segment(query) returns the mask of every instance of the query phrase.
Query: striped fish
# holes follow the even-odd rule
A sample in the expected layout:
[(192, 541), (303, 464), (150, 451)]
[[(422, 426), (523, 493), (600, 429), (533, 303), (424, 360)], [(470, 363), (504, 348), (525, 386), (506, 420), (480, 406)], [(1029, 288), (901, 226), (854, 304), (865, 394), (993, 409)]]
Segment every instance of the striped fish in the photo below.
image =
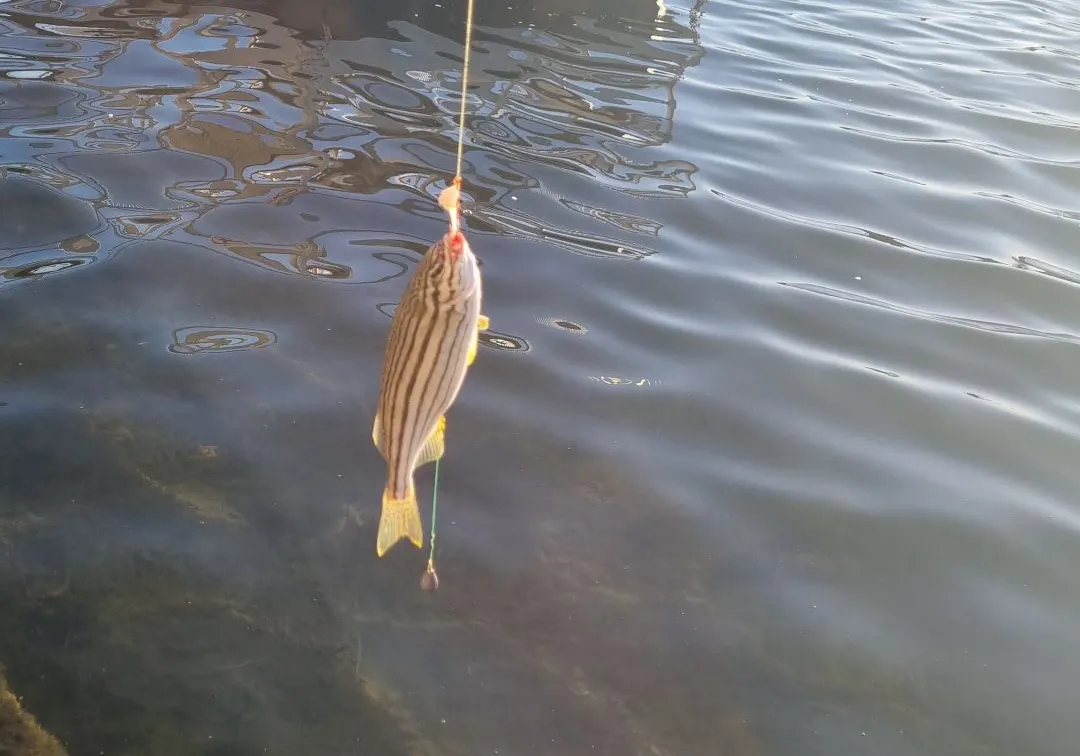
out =
[(376, 549), (380, 558), (403, 537), (419, 547), (423, 544), (422, 524), (413, 481), (414, 470), (441, 457), (444, 451), (445, 414), (457, 396), (469, 365), (475, 360), (479, 331), (488, 328), (487, 318), (481, 315), (482, 286), (479, 265), (465, 238), (453, 222), (450, 231), (429, 248), (416, 269), (393, 316), (381, 374), (379, 401), (373, 429), (373, 442), (387, 463), (387, 480), (383, 494)]

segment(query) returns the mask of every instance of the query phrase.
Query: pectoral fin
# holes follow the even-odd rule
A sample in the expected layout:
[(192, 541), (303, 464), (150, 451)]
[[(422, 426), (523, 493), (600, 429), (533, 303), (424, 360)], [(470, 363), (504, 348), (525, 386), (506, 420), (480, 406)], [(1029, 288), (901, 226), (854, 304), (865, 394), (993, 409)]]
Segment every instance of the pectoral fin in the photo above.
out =
[(478, 338), (476, 333), (474, 333), (471, 339), (467, 356), (466, 365), (471, 366), (475, 360), (477, 354), (478, 342)]
[(475, 360), (478, 346), (478, 332), (489, 329), (490, 321), (487, 316), (480, 314), (477, 320), (477, 329), (472, 337), (467, 355), (466, 365), (471, 366)]
[(383, 451), (380, 440), (381, 436), (380, 431), (380, 415), (377, 413), (374, 420), (372, 436), (374, 444), (381, 454)]
[(445, 443), (444, 439), (445, 425), (445, 416), (441, 415), (438, 420), (436, 427), (421, 449), (416, 465), (417, 468), (441, 458), (445, 451)]

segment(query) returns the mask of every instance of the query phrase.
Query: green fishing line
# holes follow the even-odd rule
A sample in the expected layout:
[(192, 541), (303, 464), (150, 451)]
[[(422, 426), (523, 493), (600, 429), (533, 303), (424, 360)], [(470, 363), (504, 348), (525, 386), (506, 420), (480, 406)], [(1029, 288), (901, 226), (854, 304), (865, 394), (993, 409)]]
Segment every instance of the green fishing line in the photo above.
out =
[(439, 476), (439, 470), (441, 458), (435, 460), (434, 480), (433, 484), (432, 507), (431, 521), (430, 542), (429, 563), (433, 565), (435, 550), (436, 528), (437, 499)]

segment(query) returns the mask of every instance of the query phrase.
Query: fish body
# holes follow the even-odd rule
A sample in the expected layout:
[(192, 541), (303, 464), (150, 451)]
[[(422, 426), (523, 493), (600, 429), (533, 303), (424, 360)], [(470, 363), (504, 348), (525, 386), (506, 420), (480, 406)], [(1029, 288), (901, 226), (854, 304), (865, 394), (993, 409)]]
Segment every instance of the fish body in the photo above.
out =
[(470, 364), (475, 359), (479, 331), (487, 327), (487, 319), (481, 315), (482, 287), (479, 265), (463, 234), (453, 224), (450, 231), (429, 248), (416, 268), (392, 319), (381, 375), (378, 405), (373, 430), (373, 441), (388, 465), (377, 539), (377, 552), (380, 557), (403, 537), (419, 547), (423, 544), (422, 524), (414, 486), (414, 470), (443, 456), (445, 413), (457, 397)]

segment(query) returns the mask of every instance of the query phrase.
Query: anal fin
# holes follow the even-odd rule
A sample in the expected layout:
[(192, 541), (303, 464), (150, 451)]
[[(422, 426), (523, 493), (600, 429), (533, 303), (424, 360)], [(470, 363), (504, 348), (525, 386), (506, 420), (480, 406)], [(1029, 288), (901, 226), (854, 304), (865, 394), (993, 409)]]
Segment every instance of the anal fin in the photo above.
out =
[(440, 415), (435, 428), (422, 447), (416, 463), (417, 468), (440, 459), (443, 455), (445, 451), (445, 441), (444, 437), (446, 421), (444, 415)]

